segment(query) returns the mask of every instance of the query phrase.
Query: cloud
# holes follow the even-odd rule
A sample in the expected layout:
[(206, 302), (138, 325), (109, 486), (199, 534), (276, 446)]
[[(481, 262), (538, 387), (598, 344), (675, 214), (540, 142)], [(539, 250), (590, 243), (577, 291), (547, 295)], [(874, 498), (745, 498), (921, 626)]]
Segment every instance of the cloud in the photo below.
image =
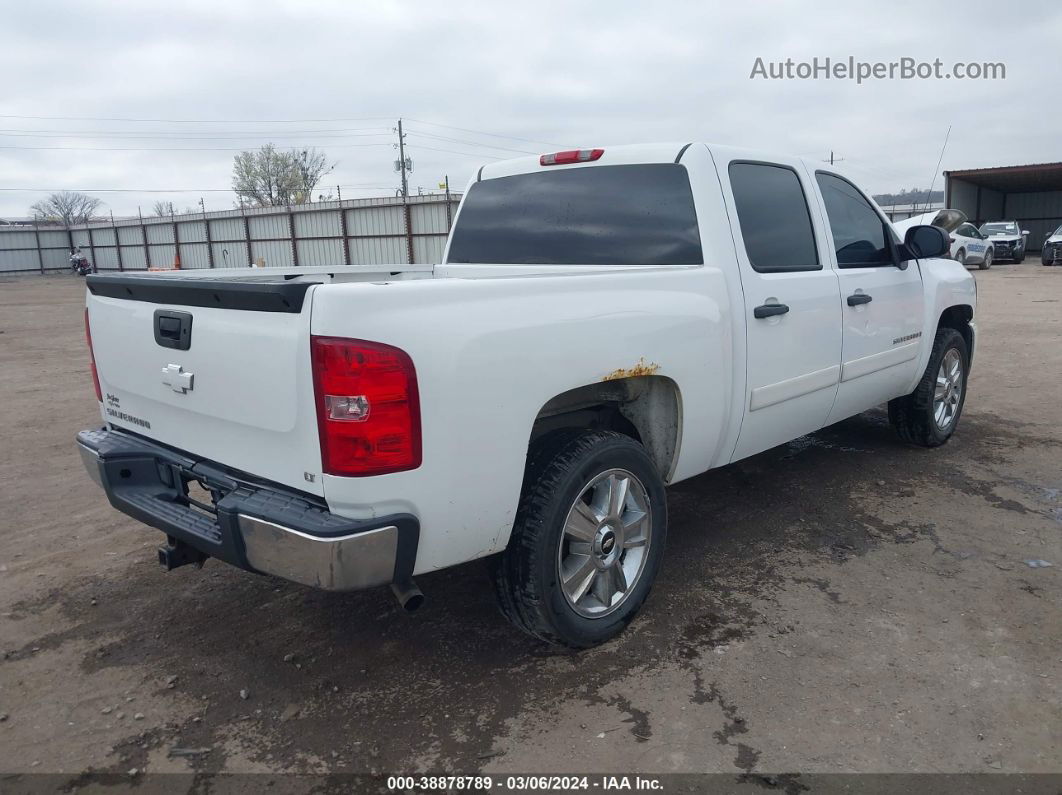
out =
[[(988, 2), (930, 6), (924, 3), (798, 2), (722, 4), (581, 2), (485, 3), (215, 2), (168, 5), (125, 2), (21, 3), (6, 9), (0, 36), (0, 70), (6, 75), (0, 115), (128, 119), (226, 119), (228, 123), (200, 124), (0, 118), (0, 147), (204, 148), (200, 151), (87, 151), (0, 148), (0, 187), (191, 189), (190, 194), (100, 194), (117, 215), (129, 214), (161, 197), (183, 207), (199, 201), (198, 189), (228, 188), (233, 151), (204, 151), (264, 144), (320, 146), (339, 164), (327, 180), (344, 186), (344, 197), (392, 192), (393, 120), (406, 115), (414, 185), (432, 189), (444, 175), (461, 186), (482, 162), (560, 145), (590, 145), (660, 140), (705, 140), (825, 157), (832, 148), (855, 177), (872, 191), (928, 185), (948, 125), (953, 127), (944, 169), (1057, 160), (1060, 112), (1045, 96), (1054, 42), (1062, 36), (1062, 8), (1052, 2), (1024, 3), (1019, 14)], [(882, 81), (863, 84), (834, 80), (750, 81), (753, 61), (826, 57), (866, 60), (1004, 61), (1006, 81)], [(0, 214), (22, 215), (39, 194), (0, 191)], [(231, 194), (203, 193), (208, 209), (231, 206)], [(257, 123), (258, 119), (359, 120)]]

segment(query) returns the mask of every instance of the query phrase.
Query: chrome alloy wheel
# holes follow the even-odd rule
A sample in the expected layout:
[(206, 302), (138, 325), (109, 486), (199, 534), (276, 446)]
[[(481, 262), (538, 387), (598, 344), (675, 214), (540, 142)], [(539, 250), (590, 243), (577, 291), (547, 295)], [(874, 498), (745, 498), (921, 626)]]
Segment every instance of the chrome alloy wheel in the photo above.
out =
[(953, 422), (961, 401), (963, 386), (963, 364), (960, 352), (954, 348), (950, 348), (946, 353), (942, 361), (938, 373), (934, 393), (933, 415), (937, 427), (943, 431), (948, 429)]
[(568, 603), (580, 615), (587, 618), (600, 618), (618, 609), (636, 586), (647, 561), (652, 529), (652, 510), (646, 489), (638, 478), (627, 470), (611, 469), (599, 475), (584, 488), (567, 514), (558, 550), (557, 565), (561, 588)]

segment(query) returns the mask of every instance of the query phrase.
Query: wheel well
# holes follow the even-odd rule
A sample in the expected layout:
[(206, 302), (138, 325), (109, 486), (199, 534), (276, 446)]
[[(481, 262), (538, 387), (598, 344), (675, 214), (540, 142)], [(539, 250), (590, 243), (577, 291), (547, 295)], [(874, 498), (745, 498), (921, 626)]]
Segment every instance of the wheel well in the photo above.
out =
[(973, 308), (968, 305), (955, 305), (944, 310), (938, 322), (938, 328), (952, 328), (960, 332), (966, 341), (968, 349), (972, 355), (973, 340), (970, 325), (973, 315)]
[(629, 436), (643, 445), (665, 482), (669, 481), (677, 456), (681, 415), (680, 392), (674, 381), (664, 376), (635, 376), (586, 385), (562, 393), (549, 400), (538, 413), (532, 430), (530, 443), (549, 432), (561, 429), (611, 430)]

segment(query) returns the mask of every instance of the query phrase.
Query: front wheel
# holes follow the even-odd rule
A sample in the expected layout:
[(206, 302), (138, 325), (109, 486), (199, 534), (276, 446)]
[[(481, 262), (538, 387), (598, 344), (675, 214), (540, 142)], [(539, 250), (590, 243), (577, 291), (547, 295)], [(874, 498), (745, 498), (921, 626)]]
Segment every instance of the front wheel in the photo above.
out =
[(984, 257), (980, 265), (980, 269), (985, 270), (990, 269), (992, 265), (993, 257), (993, 253), (992, 249), (988, 249), (985, 253)]
[(904, 441), (926, 447), (940, 446), (948, 441), (958, 424), (965, 401), (969, 359), (966, 341), (960, 332), (952, 328), (940, 328), (937, 332), (928, 364), (921, 380), (913, 392), (889, 402), (888, 411), (891, 423)]
[(966, 261), (966, 257), (965, 250), (960, 248), (956, 253), (955, 260), (961, 264), (965, 265)]
[(631, 438), (614, 432), (558, 431), (536, 441), (529, 453), (522, 496), (508, 547), (495, 563), (495, 587), (503, 614), (520, 629), (548, 642), (583, 649), (601, 643), (620, 633), (634, 617), (649, 594), (661, 560), (667, 528), (666, 501), (663, 481), (643, 447)]

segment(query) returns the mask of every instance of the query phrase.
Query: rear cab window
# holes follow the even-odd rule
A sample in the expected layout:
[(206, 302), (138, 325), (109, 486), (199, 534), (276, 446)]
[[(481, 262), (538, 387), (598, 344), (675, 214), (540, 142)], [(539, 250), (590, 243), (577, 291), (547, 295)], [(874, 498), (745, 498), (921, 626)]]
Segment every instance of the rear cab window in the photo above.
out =
[(791, 167), (769, 163), (734, 161), (728, 169), (738, 219), (747, 256), (753, 269), (763, 273), (821, 270), (808, 203), (800, 179)]
[(464, 200), (454, 228), (447, 263), (493, 264), (624, 265), (650, 266), (703, 264), (702, 248), (690, 182), (684, 165), (669, 163), (580, 167), (540, 171), (474, 182)]

